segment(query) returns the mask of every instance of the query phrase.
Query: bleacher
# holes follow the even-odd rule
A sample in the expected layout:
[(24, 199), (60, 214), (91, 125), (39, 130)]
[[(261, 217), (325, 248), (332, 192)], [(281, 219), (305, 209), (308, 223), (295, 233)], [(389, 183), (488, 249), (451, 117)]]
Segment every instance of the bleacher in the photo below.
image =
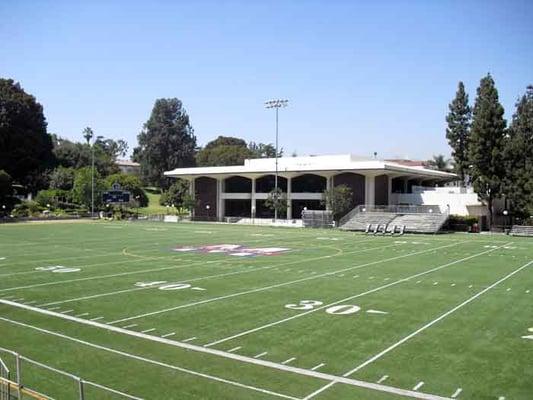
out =
[(519, 225), (513, 225), (510, 232), (510, 235), (515, 236), (528, 236), (533, 237), (533, 226)]
[(397, 233), (400, 230), (407, 233), (436, 233), (442, 228), (448, 217), (448, 213), (441, 213), (438, 206), (358, 206), (339, 221), (339, 228), (344, 230), (365, 231), (368, 233), (392, 233), (395, 228)]

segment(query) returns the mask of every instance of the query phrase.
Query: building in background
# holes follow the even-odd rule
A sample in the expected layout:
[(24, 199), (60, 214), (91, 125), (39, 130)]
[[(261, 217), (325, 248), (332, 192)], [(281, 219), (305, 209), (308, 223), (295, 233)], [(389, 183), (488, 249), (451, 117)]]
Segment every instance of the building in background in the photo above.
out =
[(125, 174), (136, 175), (140, 175), (140, 164), (136, 162), (134, 162), (130, 160), (116, 160), (115, 164), (116, 164), (121, 172)]

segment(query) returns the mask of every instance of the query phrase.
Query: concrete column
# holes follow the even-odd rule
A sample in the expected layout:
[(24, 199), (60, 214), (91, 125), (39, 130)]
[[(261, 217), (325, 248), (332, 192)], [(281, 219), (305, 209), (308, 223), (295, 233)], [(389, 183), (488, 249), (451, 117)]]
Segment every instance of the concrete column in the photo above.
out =
[[(333, 178), (332, 176), (328, 176), (327, 178), (326, 189), (328, 191), (330, 191), (333, 187)], [(328, 212), (331, 208), (327, 202), (326, 204), (326, 210), (328, 210)]]
[(252, 178), (251, 179), (251, 214), (250, 214), (252, 218), (255, 218), (257, 208), (256, 207), (256, 178), (254, 177)]
[(287, 218), (288, 220), (292, 220), (292, 202), (291, 198), (292, 190), (292, 179), (293, 178), (289, 177), (287, 179)]
[(387, 185), (388, 183), (388, 204), (391, 205), (392, 203), (392, 179), (394, 179), (390, 176), (388, 176)]
[(368, 205), (375, 205), (375, 176), (371, 175), (373, 176), (365, 176), (365, 204)]
[[(194, 200), (195, 198), (196, 200), (195, 185), (195, 178), (191, 178), (190, 182), (189, 183), (189, 191)], [(191, 217), (194, 217), (195, 215), (195, 209), (194, 207), (191, 211)]]
[(224, 199), (222, 198), (222, 194), (224, 190), (224, 178), (217, 178), (217, 218), (219, 221), (223, 221), (225, 212), (224, 211)]
[(408, 184), (409, 178), (405, 178), (403, 179), (404, 187), (403, 193), (408, 193)]

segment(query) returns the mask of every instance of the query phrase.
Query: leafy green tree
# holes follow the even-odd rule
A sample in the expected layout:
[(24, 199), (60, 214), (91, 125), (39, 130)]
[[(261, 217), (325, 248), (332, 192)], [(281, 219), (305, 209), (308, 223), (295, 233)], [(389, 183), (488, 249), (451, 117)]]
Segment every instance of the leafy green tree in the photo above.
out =
[(450, 166), (451, 160), (446, 158), (444, 155), (440, 154), (439, 155), (435, 155), (434, 154), (433, 159), (427, 161), (427, 165), (432, 169), (445, 172), (449, 172), (451, 170)]
[(141, 181), (138, 176), (119, 173), (108, 176), (105, 180), (105, 184), (106, 190), (110, 190), (114, 183), (118, 183), (121, 187), (122, 191), (123, 190), (129, 191), (131, 195), (130, 201), (137, 203), (139, 207), (147, 207), (149, 202), (148, 197), (142, 187)]
[[(91, 205), (91, 197), (92, 175), (92, 170), (89, 166), (76, 171), (73, 188), (72, 190), (73, 200), (77, 203), (85, 206), (90, 209)], [(102, 193), (106, 188), (105, 182), (100, 177), (99, 171), (95, 171), (94, 182), (94, 199), (95, 209), (101, 206), (102, 202)]]
[[(0, 170), (0, 207), (6, 204), (8, 200), (12, 195), (13, 191), (12, 186), (12, 181), (11, 177), (8, 173), (3, 170)], [(2, 212), (1, 208), (0, 212)]]
[(196, 159), (198, 166), (218, 166), (241, 165), (243, 164), (246, 158), (251, 158), (253, 153), (248, 147), (246, 143), (243, 139), (233, 137), (219, 136), (214, 140), (206, 144), (206, 146), (197, 152)]
[(145, 182), (163, 187), (167, 186), (168, 180), (164, 178), (163, 172), (177, 168), (195, 166), (196, 138), (187, 113), (183, 107), (182, 102), (176, 98), (156, 100), (150, 117), (144, 126), (143, 130), (138, 136), (139, 147), (134, 150), (134, 160), (141, 163), (141, 173)]
[(505, 140), (505, 150), (504, 155), (507, 174), (505, 178), (504, 191), (506, 198), (510, 200), (512, 204), (513, 212), (519, 216), (526, 217), (533, 214), (533, 86), (528, 86), (526, 92), (518, 101), (516, 105), (516, 110)]
[(33, 96), (26, 93), (19, 84), (10, 79), (0, 79), (0, 169), (5, 170), (16, 182), (30, 186), (30, 189), (36, 189), (33, 185), (42, 182), (34, 177), (54, 164), (51, 138), (47, 131), (47, 126), (42, 107)]
[(455, 168), (462, 182), (464, 183), (470, 165), (468, 152), (470, 137), (470, 127), (472, 110), (468, 103), (468, 95), (465, 91), (463, 82), (459, 82), (456, 96), (453, 101), (449, 104), (449, 112), (446, 118), (447, 124), (446, 135), (448, 142), (452, 149), (452, 155), (454, 159)]
[(286, 214), (288, 207), (288, 201), (286, 193), (283, 193), (281, 189), (277, 187), (277, 191), (274, 187), (270, 192), (265, 202), (265, 207), (271, 210), (276, 211), (277, 209), (278, 218)]
[(177, 179), (167, 190), (163, 192), (161, 196), (159, 201), (161, 205), (173, 205), (178, 208), (183, 206), (184, 198), (189, 192), (189, 183), (185, 180)]
[(324, 191), (323, 196), (322, 204), (327, 206), (332, 212), (335, 220), (337, 221), (345, 214), (353, 208), (353, 194), (352, 190), (349, 186), (345, 185), (339, 185)]
[[(90, 145), (86, 143), (75, 142), (53, 135), (54, 152), (58, 165), (67, 168), (79, 169), (84, 167), (91, 166), (92, 160), (92, 150)], [(119, 170), (115, 163), (117, 154), (113, 154), (106, 150), (101, 143), (101, 138), (94, 143), (95, 168), (103, 177), (118, 172)]]
[(472, 165), (471, 174), (473, 186), (482, 201), (486, 202), (489, 213), (489, 226), (492, 227), (493, 215), (493, 201), (501, 195), (505, 174), (505, 170), (503, 153), (506, 122), (504, 118), (504, 109), (500, 103), (498, 93), (493, 79), (489, 73), (487, 76), (481, 79), (474, 107), (469, 150), (469, 157)]
[(71, 190), (74, 184), (75, 170), (72, 168), (67, 168), (60, 166), (52, 171), (49, 176), (50, 182), (50, 189)]
[[(270, 143), (266, 144), (262, 143), (249, 142), (248, 146), (253, 158), (274, 158), (276, 155), (276, 150), (274, 145)], [(283, 149), (278, 151), (278, 157), (283, 157)]]

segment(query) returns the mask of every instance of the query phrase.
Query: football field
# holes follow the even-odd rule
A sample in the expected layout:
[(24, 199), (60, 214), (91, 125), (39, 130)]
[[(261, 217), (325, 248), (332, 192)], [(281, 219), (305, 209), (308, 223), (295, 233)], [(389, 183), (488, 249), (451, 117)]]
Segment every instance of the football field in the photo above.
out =
[[(0, 348), (15, 351), (31, 359), (140, 399), (251, 399), (338, 400), (463, 399), (533, 400), (533, 240), (499, 235), (413, 235), (378, 237), (343, 231), (205, 224), (173, 224), (138, 222), (99, 222), (87, 223), (0, 224)], [(55, 399), (79, 399), (77, 382), (23, 361), (23, 383)], [(91, 385), (85, 388), (85, 399), (116, 399), (125, 398)], [(0, 351), (0, 357), (15, 371), (13, 355)]]

